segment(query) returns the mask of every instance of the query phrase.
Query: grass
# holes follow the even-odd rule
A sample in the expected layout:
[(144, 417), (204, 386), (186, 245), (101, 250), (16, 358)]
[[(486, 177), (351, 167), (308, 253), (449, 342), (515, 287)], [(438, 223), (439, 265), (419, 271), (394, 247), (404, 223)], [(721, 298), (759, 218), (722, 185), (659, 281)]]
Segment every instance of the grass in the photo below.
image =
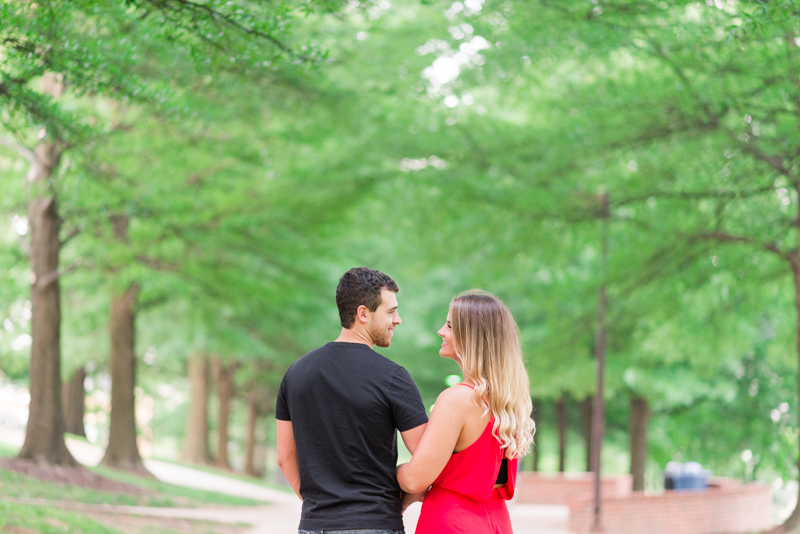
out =
[(44, 534), (120, 534), (119, 531), (109, 528), (102, 524), (81, 515), (51, 507), (39, 506), (30, 506), (0, 501), (0, 532), (20, 532), (29, 531)]
[(92, 504), (106, 504), (140, 506), (173, 507), (195, 507), (208, 504), (242, 506), (263, 504), (254, 500), (205, 491), (171, 485), (151, 479), (140, 478), (134, 475), (105, 468), (91, 468), (90, 470), (100, 475), (113, 480), (127, 483), (148, 490), (145, 495), (131, 495), (116, 492), (100, 491), (78, 486), (38, 480), (20, 473), (0, 469), (0, 496), (23, 498), (38, 498), (50, 500), (62, 500)]
[[(154, 479), (143, 478), (126, 472), (102, 467), (90, 467), (90, 471), (112, 480), (127, 483), (147, 490), (147, 494), (138, 496), (114, 492), (98, 491), (88, 488), (60, 483), (41, 481), (23, 474), (0, 469), (0, 496), (23, 498), (40, 498), (50, 500), (64, 500), (81, 503), (169, 507), (196, 507), (210, 504), (236, 506), (250, 506), (264, 504), (259, 501), (207, 491), (171, 485)], [(18, 448), (0, 442), (0, 457), (14, 457), (18, 452)], [(219, 470), (218, 474), (230, 475)]]
[(154, 479), (142, 478), (127, 472), (101, 467), (88, 468), (95, 473), (115, 481), (123, 482), (140, 487), (153, 492), (159, 495), (150, 499), (148, 506), (196, 506), (207, 504), (239, 506), (248, 506), (263, 505), (264, 503), (256, 500), (197, 489), (183, 487), (165, 483)]
[(55, 507), (5, 502), (0, 498), (0, 533), (62, 534), (184, 534), (188, 532), (208, 534), (228, 534), (241, 531), (241, 526), (222, 525), (207, 521), (179, 520), (141, 516), (123, 516), (111, 514), (97, 513), (88, 516), (80, 512), (69, 511)]
[(19, 448), (15, 447), (12, 447), (7, 444), (0, 442), (0, 458), (9, 458), (15, 456), (19, 452)]

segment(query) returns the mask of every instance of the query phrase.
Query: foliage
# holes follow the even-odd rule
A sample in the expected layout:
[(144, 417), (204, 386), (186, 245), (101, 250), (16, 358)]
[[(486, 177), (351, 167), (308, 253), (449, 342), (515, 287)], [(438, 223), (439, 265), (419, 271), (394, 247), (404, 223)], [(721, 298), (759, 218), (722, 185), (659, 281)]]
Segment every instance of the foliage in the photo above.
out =
[[(609, 291), (608, 373), (609, 439), (623, 449), (630, 394), (644, 395), (652, 408), (651, 459), (660, 465), (674, 458), (699, 460), (719, 473), (748, 478), (797, 477), (796, 322), (790, 264), (798, 242), (797, 22), (791, 3), (564, 1), (473, 1), (452, 3), (347, 5), (337, 2), (280, 2), (242, 8), (240, 4), (199, 3), (222, 13), (221, 20), (174, 2), (54, 3), (58, 25), (47, 14), (11, 3), (2, 4), (4, 55), (0, 65), (0, 105), (4, 127), (20, 142), (31, 142), (43, 127), (71, 148), (54, 185), (69, 230), (81, 232), (63, 251), (64, 264), (81, 266), (64, 279), (66, 367), (104, 360), (108, 295), (132, 282), (141, 284), (136, 352), (152, 356), (140, 369), (139, 385), (153, 397), (164, 383), (181, 388), (185, 357), (200, 349), (243, 364), (236, 377), (240, 392), (272, 395), (289, 362), (338, 334), (332, 291), (341, 273), (357, 264), (385, 270), (399, 282), (401, 324), (391, 348), (381, 352), (410, 368), (429, 407), (456, 366), (438, 357), (437, 335), (451, 297), (470, 286), (491, 290), (507, 300), (519, 324), (528, 360), (532, 396), (585, 398), (594, 392), (594, 337), (598, 290), (603, 283)], [(0, 268), (10, 276), (0, 289), (0, 308), (17, 329), (24, 328), (26, 269), (11, 222), (23, 220), (25, 195), (19, 187), (24, 168), (12, 151), (0, 153), (0, 205), (6, 221), (0, 240)], [(8, 331), (0, 336), (0, 367), (12, 378), (24, 378), (26, 363)], [(71, 88), (60, 102), (43, 97), (33, 88), (44, 71), (65, 72)], [(114, 240), (112, 215), (130, 217), (128, 243)], [(159, 416), (179, 436), (176, 414)], [(603, 232), (608, 236), (608, 262), (602, 267)], [(600, 203), (603, 193), (611, 200), (607, 219)], [(120, 39), (95, 39), (103, 31)]]

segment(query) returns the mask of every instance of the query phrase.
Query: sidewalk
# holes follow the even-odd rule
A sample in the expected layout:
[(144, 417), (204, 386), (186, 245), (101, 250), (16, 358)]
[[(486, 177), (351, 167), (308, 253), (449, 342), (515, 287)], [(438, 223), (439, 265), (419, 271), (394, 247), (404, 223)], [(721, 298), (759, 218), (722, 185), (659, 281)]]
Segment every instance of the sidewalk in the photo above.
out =
[[(50, 506), (79, 512), (130, 515), (218, 522), (235, 525), (246, 524), (252, 526), (243, 534), (296, 534), (300, 513), (300, 501), (252, 507), (196, 508), (168, 508), (110, 505), (97, 505), (39, 499), (4, 499), (10, 502), (16, 502), (27, 505)], [(516, 505), (512, 503), (509, 507), (515, 534), (566, 534), (567, 510), (563, 507), (552, 506)], [(415, 504), (405, 513), (404, 520), (406, 533), (413, 534), (422, 505)]]

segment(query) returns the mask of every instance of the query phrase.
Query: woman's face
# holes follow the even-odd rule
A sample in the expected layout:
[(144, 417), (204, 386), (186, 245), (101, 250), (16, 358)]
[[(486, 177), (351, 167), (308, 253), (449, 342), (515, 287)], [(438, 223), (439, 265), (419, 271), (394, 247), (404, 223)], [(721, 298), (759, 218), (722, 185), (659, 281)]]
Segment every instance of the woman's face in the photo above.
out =
[(448, 312), (446, 323), (438, 332), (438, 335), (442, 337), (442, 344), (439, 353), (441, 357), (449, 358), (458, 361), (453, 342), (453, 335), (450, 312)]

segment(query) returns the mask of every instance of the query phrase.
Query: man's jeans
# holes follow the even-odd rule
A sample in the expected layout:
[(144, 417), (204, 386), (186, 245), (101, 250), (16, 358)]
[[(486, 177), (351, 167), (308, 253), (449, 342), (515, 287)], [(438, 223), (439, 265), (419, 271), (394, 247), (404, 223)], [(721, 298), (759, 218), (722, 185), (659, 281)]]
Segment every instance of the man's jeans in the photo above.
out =
[(304, 530), (300, 529), (297, 534), (405, 534), (405, 530), (362, 529), (336, 530)]

